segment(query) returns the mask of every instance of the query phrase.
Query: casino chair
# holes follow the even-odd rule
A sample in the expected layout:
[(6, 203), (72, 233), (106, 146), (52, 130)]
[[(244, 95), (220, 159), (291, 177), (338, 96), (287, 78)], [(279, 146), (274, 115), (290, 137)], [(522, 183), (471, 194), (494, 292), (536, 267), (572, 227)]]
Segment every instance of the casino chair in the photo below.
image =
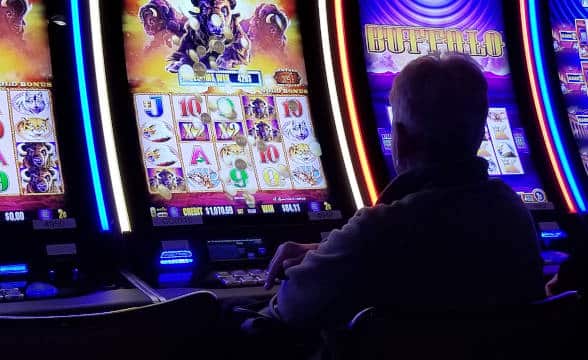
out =
[(194, 353), (194, 349), (205, 349), (207, 332), (215, 327), (219, 314), (219, 304), (215, 295), (207, 291), (198, 291), (174, 299), (143, 306), (106, 312), (75, 315), (37, 316), (0, 316), (0, 352), (4, 358), (11, 355), (21, 358), (33, 358), (112, 359), (126, 358), (165, 359)]
[(577, 355), (584, 351), (580, 334), (586, 334), (585, 305), (576, 291), (570, 291), (541, 301), (528, 306), (516, 308), (418, 311), (402, 309), (378, 309), (370, 307), (358, 312), (349, 323), (347, 327), (327, 339), (328, 356), (332, 359), (342, 360), (351, 359), (484, 359), (553, 359), (584, 358)]

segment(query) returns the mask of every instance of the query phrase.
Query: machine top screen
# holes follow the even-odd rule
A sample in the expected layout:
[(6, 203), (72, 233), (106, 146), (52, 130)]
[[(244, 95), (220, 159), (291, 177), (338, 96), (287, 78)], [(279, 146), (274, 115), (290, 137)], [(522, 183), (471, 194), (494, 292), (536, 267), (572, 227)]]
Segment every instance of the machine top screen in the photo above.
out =
[(52, 89), (52, 76), (49, 47), (47, 23), (42, 2), (38, 0), (1, 1), (0, 9), (0, 223), (28, 222), (36, 229), (74, 227), (76, 222), (69, 218), (66, 209), (65, 192), (53, 110)]
[(564, 96), (570, 126), (579, 148), (581, 159), (587, 173), (588, 173), (588, 88), (587, 84), (588, 74), (588, 1), (577, 1), (551, 0), (550, 5), (553, 42), (561, 90)]
[(391, 111), (388, 100), (389, 91), (395, 78), (407, 63), (430, 52), (456, 51), (468, 53), (481, 65), (488, 82), (490, 107), (485, 136), (478, 154), (489, 162), (489, 175), (500, 178), (512, 187), (530, 207), (547, 202), (547, 197), (532, 161), (529, 147), (521, 121), (507, 56), (508, 40), (504, 38), (504, 27), (501, 0), (457, 0), (435, 1), (411, 0), (392, 0), (380, 1), (360, 0), (360, 13), (368, 78), (381, 149), (385, 157), (391, 178), (395, 175), (391, 157)]
[(142, 148), (143, 174), (149, 190), (150, 212), (155, 226), (198, 224), (208, 216), (311, 213), (331, 210), (328, 187), (321, 158), (321, 147), (315, 135), (315, 119), (311, 118), (307, 78), (296, 2), (288, 0), (257, 1), (253, 0), (220, 1), (206, 0), (125, 0), (123, 20), (127, 74), (134, 101), (137, 128)]

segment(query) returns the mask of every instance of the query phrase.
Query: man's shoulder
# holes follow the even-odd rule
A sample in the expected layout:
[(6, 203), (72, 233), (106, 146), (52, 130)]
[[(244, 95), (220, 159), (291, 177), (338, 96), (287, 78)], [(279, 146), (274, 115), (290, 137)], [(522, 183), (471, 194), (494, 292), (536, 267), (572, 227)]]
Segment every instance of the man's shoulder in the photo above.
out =
[(358, 210), (354, 217), (356, 221), (363, 223), (376, 222), (384, 221), (389, 222), (396, 220), (394, 219), (406, 218), (411, 204), (409, 202), (401, 200), (396, 200), (388, 204), (377, 204), (371, 207), (366, 207)]
[(348, 234), (355, 233), (356, 236), (365, 239), (371, 235), (369, 234), (385, 232), (393, 228), (394, 232), (398, 232), (401, 228), (406, 227), (410, 223), (415, 222), (417, 217), (410, 204), (407, 204), (401, 201), (395, 201), (389, 204), (378, 204), (373, 206), (360, 209), (355, 214), (342, 229)]
[(448, 197), (458, 197), (462, 199), (472, 198), (471, 199), (482, 197), (512, 203), (515, 205), (522, 204), (519, 196), (505, 183), (501, 180), (497, 179), (490, 179), (478, 183), (449, 187), (434, 187), (426, 188), (406, 196), (394, 203), (398, 207), (409, 208), (423, 206), (429, 206), (438, 201), (447, 201)]

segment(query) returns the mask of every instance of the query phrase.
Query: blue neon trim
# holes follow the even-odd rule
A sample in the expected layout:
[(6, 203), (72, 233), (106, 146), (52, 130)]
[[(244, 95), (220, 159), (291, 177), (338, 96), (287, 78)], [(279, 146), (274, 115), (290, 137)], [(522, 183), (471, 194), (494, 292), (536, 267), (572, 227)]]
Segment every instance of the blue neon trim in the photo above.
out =
[(569, 159), (565, 150), (557, 124), (554, 109), (546, 75), (546, 69), (543, 58), (543, 45), (539, 31), (539, 23), (538, 25), (539, 16), (536, 4), (536, 0), (529, 0), (529, 14), (530, 28), (533, 44), (533, 51), (536, 64), (540, 90), (544, 100), (545, 108), (549, 126), (552, 134), (557, 152), (574, 198), (580, 211), (586, 213), (586, 205), (578, 185), (576, 178), (570, 165)]
[(23, 274), (27, 274), (28, 272), (28, 266), (25, 264), (10, 264), (8, 265), (0, 265), (0, 275), (6, 275)]
[(102, 231), (110, 231), (110, 226), (108, 220), (103, 190), (101, 180), (101, 176), (98, 164), (98, 157), (97, 157), (89, 103), (88, 98), (88, 90), (85, 67), (84, 51), (84, 47), (82, 42), (79, 5), (79, 0), (71, 0), (71, 9), (73, 36), (78, 84), (86, 144), (90, 166), (96, 204)]
[(178, 259), (164, 259), (160, 260), (160, 264), (163, 265), (177, 265), (190, 264), (194, 262), (195, 261), (191, 258), (182, 258)]

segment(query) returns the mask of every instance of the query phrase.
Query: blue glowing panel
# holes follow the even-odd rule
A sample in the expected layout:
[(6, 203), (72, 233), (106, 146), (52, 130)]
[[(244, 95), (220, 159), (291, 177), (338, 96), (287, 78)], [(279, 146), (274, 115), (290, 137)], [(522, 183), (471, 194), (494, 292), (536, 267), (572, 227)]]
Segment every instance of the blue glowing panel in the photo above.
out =
[(28, 266), (25, 264), (9, 264), (5, 265), (0, 265), (0, 275), (8, 275), (23, 274), (27, 274), (29, 270), (28, 271)]

